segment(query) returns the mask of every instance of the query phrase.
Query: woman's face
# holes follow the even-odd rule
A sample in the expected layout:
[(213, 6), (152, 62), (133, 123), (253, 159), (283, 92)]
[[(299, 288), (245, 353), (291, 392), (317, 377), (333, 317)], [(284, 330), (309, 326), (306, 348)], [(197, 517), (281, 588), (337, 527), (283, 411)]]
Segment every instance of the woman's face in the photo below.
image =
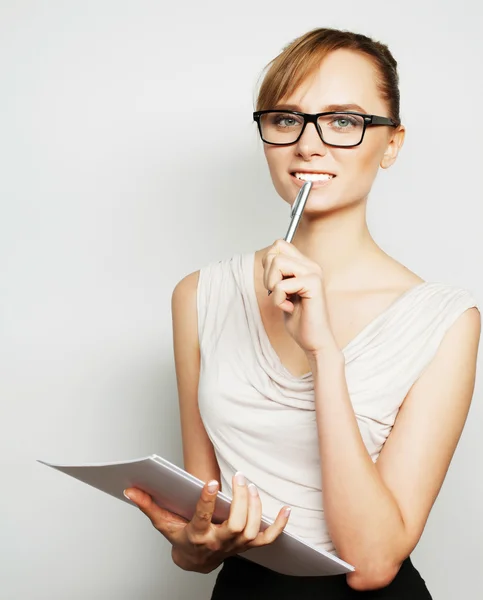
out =
[[(296, 177), (294, 173), (326, 173), (334, 175), (331, 179), (314, 183), (304, 213), (314, 213), (331, 211), (359, 202), (367, 197), (380, 166), (386, 169), (393, 163), (404, 140), (404, 127), (395, 128), (384, 126), (367, 127), (362, 144), (351, 148), (340, 148), (328, 146), (323, 143), (313, 124), (309, 123), (299, 141), (291, 146), (275, 146), (264, 143), (264, 149), (273, 183), (280, 196), (291, 205), (304, 182)], [(343, 49), (332, 52), (324, 59), (315, 75), (303, 83), (290, 97), (284, 98), (280, 104), (271, 108), (291, 109), (309, 113), (337, 110), (334, 106), (347, 105), (344, 109), (382, 116), (389, 116), (387, 103), (381, 98), (375, 83), (376, 69), (369, 59), (359, 53)]]

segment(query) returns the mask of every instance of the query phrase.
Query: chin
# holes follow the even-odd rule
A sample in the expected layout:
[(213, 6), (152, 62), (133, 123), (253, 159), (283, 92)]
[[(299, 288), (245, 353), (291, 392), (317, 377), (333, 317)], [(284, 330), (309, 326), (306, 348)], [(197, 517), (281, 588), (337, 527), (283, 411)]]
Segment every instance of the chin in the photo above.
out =
[(310, 199), (306, 205), (304, 211), (304, 215), (310, 216), (314, 216), (328, 214), (335, 212), (340, 209), (345, 207), (344, 205), (336, 201), (316, 201), (314, 200), (311, 204)]

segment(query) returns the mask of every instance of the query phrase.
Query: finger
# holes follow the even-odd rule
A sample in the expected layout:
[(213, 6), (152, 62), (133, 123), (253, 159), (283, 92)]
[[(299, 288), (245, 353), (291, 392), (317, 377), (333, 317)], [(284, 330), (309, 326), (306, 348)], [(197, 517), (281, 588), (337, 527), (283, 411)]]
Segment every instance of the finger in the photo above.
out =
[(293, 312), (294, 304), (288, 298), (296, 294), (298, 296), (303, 299), (309, 299), (315, 297), (323, 292), (323, 287), (322, 280), (317, 274), (309, 274), (301, 277), (294, 277), (280, 281), (273, 287), (273, 302), (283, 310), (290, 313)]
[(247, 522), (248, 512), (248, 492), (246, 479), (242, 472), (237, 472), (233, 477), (232, 481), (233, 497), (230, 508), (229, 519), (219, 528), (218, 536), (221, 541), (232, 539), (244, 530)]
[(274, 252), (276, 254), (283, 254), (294, 257), (294, 258), (303, 259), (307, 260), (307, 257), (300, 252), (293, 244), (288, 242), (283, 239), (277, 239), (274, 243), (270, 249), (270, 252)]
[(271, 262), (278, 254), (292, 255), (294, 247), (290, 244), (282, 240), (276, 240), (267, 250), (262, 257), (262, 265), (265, 270), (267, 270)]
[(278, 282), (286, 278), (301, 276), (309, 273), (309, 266), (297, 259), (281, 254), (274, 256), (265, 272), (266, 288), (272, 291)]
[(248, 544), (249, 548), (257, 547), (273, 543), (278, 538), (285, 528), (288, 522), (291, 512), (291, 508), (285, 505), (279, 512), (275, 521), (268, 528), (263, 531), (259, 532), (256, 538)]
[(219, 488), (219, 484), (216, 480), (212, 480), (203, 486), (200, 497), (196, 505), (195, 512), (188, 526), (189, 527), (189, 531), (195, 535), (201, 535), (206, 533), (210, 530), (212, 522), (212, 518), (215, 507), (217, 493)]
[(136, 505), (151, 521), (154, 527), (167, 537), (170, 536), (181, 528), (186, 526), (187, 520), (173, 513), (162, 508), (156, 504), (150, 495), (137, 488), (129, 488), (124, 491), (124, 495)]
[(249, 503), (248, 501), (248, 514), (247, 523), (243, 533), (243, 542), (251, 541), (255, 539), (260, 531), (260, 526), (262, 514), (262, 507), (257, 487), (253, 483), (248, 486)]
[(263, 284), (266, 289), (268, 289), (268, 282), (267, 284), (268, 279), (268, 275), (270, 271), (271, 267), (273, 261), (277, 255), (277, 253), (273, 252), (269, 252), (264, 255), (264, 256), (262, 260), (263, 270)]
[(304, 257), (300, 252), (295, 249), (295, 247), (281, 239), (274, 242), (267, 250), (262, 257), (262, 265), (265, 271), (269, 268), (272, 260), (279, 254), (284, 253), (289, 255), (293, 254), (294, 249), (300, 257)]
[(278, 254), (279, 252), (275, 247), (273, 244), (272, 246), (268, 247), (267, 251), (262, 255), (262, 265), (265, 269), (267, 261), (272, 257)]
[(272, 287), (277, 281), (286, 277), (298, 275), (308, 272), (307, 265), (295, 258), (284, 254), (279, 254), (275, 255), (272, 255), (272, 258), (267, 266), (265, 270), (267, 283)]

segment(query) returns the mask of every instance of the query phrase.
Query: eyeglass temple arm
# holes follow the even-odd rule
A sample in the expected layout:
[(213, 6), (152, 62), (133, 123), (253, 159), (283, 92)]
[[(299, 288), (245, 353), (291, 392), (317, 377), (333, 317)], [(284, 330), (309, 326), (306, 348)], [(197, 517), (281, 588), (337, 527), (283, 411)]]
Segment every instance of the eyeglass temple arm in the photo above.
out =
[(397, 126), (397, 123), (391, 119), (386, 117), (374, 116), (373, 116), (368, 124), (375, 125), (390, 125)]

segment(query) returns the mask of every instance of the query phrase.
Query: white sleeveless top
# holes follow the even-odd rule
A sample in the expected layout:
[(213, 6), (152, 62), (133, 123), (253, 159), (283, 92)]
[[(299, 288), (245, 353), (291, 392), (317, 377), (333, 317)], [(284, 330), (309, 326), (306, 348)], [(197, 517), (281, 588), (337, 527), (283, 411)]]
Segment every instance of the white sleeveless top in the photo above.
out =
[[(258, 487), (264, 515), (274, 519), (283, 505), (292, 506), (292, 512), (286, 529), (318, 548), (336, 553), (325, 523), (312, 372), (300, 377), (292, 375), (283, 365), (270, 343), (262, 322), (255, 291), (254, 276), (254, 252), (211, 264), (200, 270), (197, 297), (199, 337), (201, 360), (198, 401), (202, 420), (213, 445), (220, 468), (222, 491), (231, 497), (231, 478), (238, 469)], [(353, 407), (365, 446), (375, 463), (394, 423), (400, 406), (411, 387), (433, 358), (446, 331), (465, 310), (477, 305), (471, 294), (463, 289), (440, 283), (424, 282), (408, 290), (358, 334), (343, 350), (346, 362), (346, 378)]]

